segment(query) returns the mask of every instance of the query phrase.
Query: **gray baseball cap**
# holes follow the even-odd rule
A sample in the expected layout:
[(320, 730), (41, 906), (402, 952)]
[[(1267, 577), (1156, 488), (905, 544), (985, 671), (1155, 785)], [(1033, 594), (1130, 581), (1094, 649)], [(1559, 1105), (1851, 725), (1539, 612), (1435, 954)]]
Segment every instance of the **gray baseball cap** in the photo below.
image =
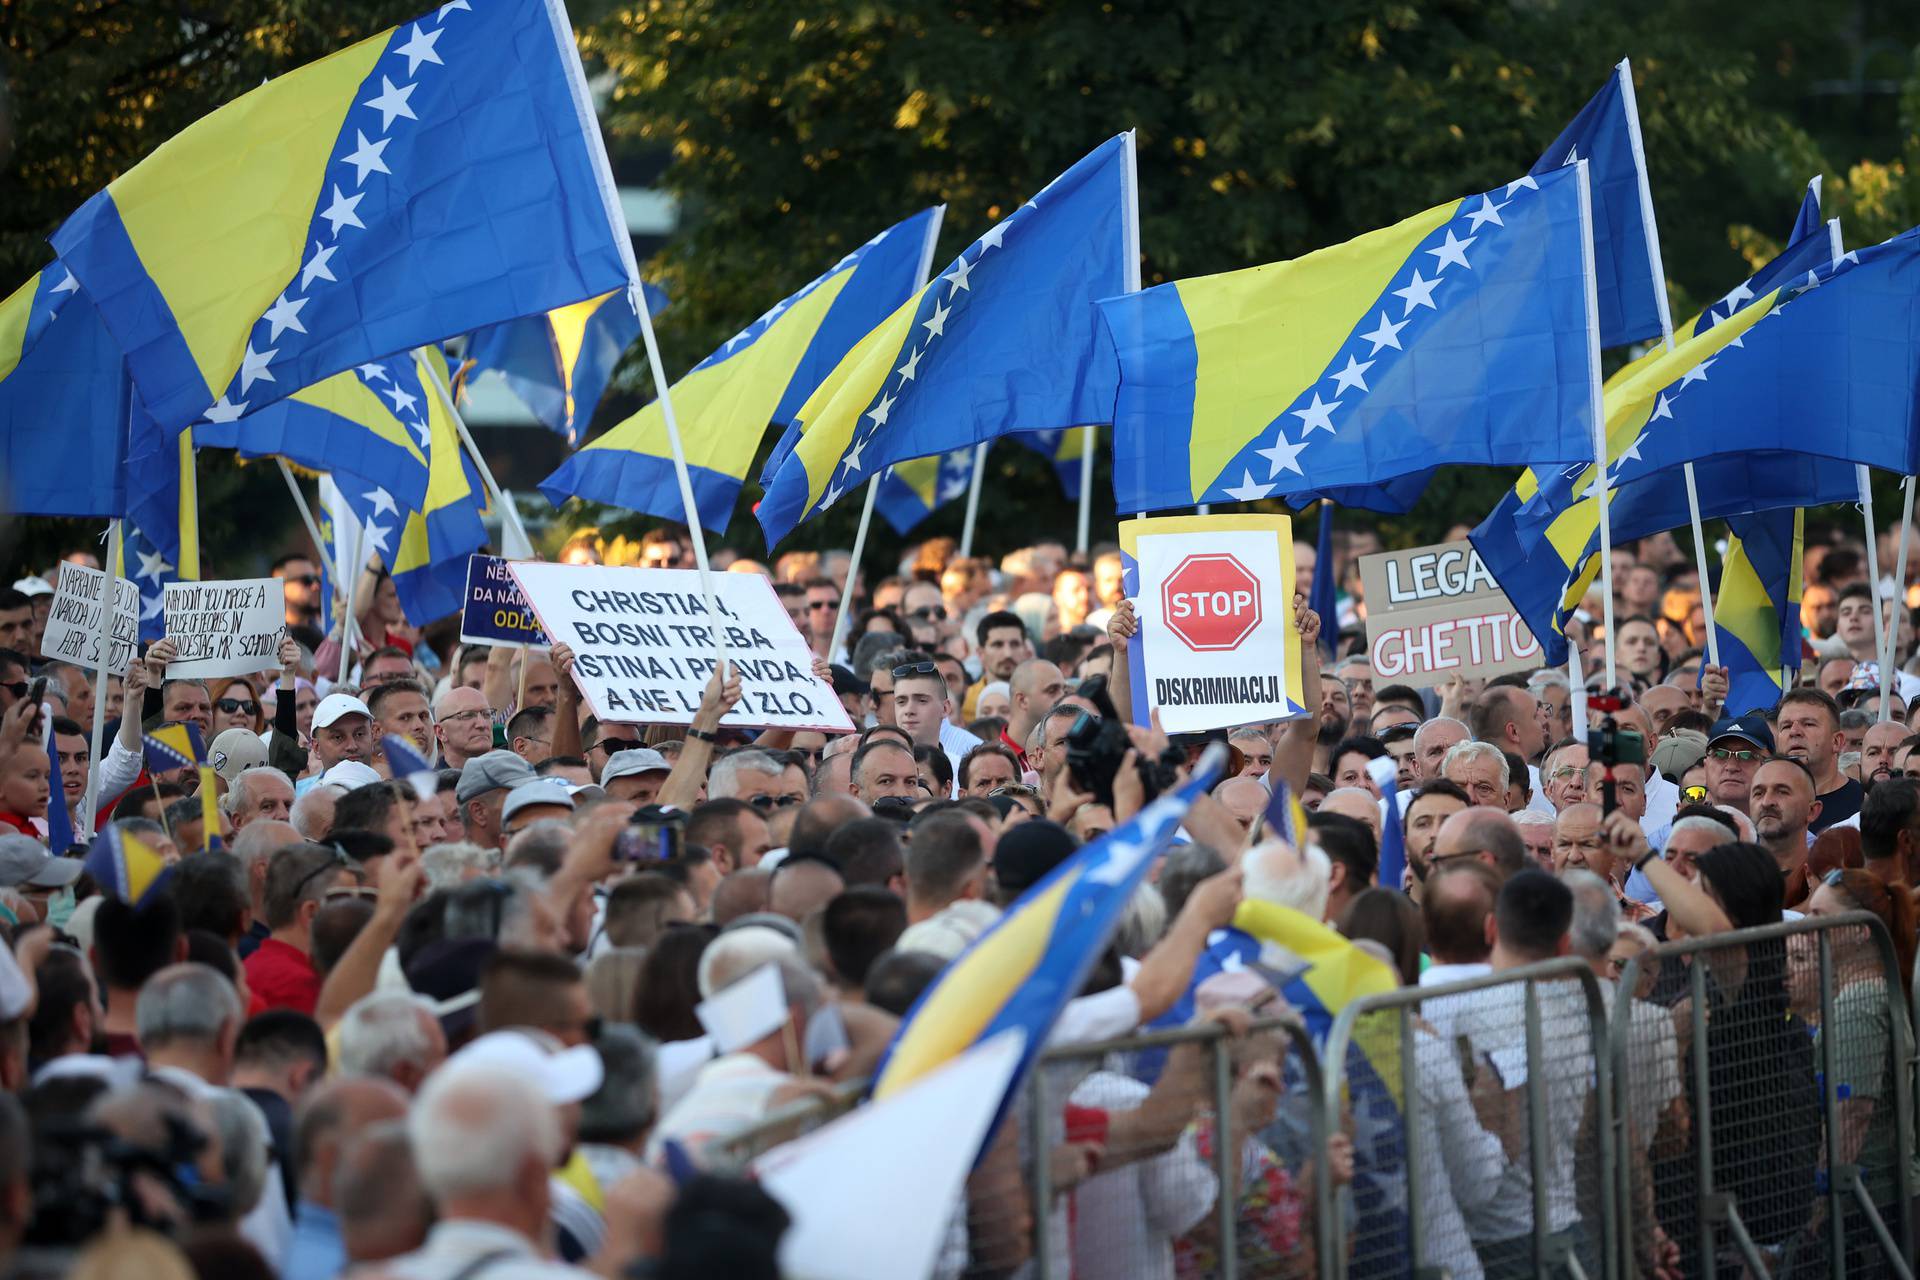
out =
[(455, 791), (457, 803), (463, 804), (496, 790), (510, 790), (536, 778), (535, 771), (522, 757), (508, 750), (495, 750), (468, 760), (463, 767)]
[(0, 837), (0, 888), (60, 888), (72, 884), (85, 870), (80, 860), (53, 856), (45, 846), (28, 836), (15, 834)]
[(651, 772), (670, 772), (673, 766), (660, 752), (651, 748), (635, 748), (617, 752), (610, 756), (602, 771), (600, 781), (602, 786), (618, 778), (645, 774)]
[(508, 795), (503, 804), (502, 822), (510, 821), (521, 809), (539, 805), (559, 805), (571, 810), (576, 806), (564, 780), (557, 778), (537, 778), (516, 786)]

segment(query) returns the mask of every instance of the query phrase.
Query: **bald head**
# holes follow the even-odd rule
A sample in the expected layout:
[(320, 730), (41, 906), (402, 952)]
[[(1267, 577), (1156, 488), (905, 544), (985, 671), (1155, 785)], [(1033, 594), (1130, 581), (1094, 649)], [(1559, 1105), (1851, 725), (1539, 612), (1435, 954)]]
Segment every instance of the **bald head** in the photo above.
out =
[(841, 873), (826, 862), (811, 857), (795, 861), (785, 861), (772, 872), (768, 902), (768, 910), (799, 923), (806, 920), (846, 887)]
[(1663, 732), (1674, 714), (1691, 707), (1691, 698), (1682, 688), (1663, 684), (1647, 690), (1638, 700), (1638, 705), (1650, 716), (1656, 736)]
[(1494, 869), (1503, 878), (1525, 867), (1527, 860), (1526, 845), (1517, 827), (1507, 813), (1481, 805), (1462, 810), (1446, 819), (1437, 834), (1429, 860), (1437, 865), (1451, 858), (1473, 856)]
[(1244, 827), (1250, 826), (1254, 819), (1264, 812), (1270, 796), (1268, 788), (1254, 777), (1238, 776), (1225, 781), (1214, 790), (1213, 798), (1229, 812)]
[(300, 1179), (303, 1194), (323, 1205), (331, 1205), (334, 1174), (341, 1149), (362, 1130), (378, 1122), (405, 1119), (409, 1103), (408, 1095), (390, 1080), (374, 1077), (341, 1077), (317, 1087), (303, 1102), (296, 1123), (296, 1147), (301, 1160)]
[(1330, 792), (1321, 803), (1318, 812), (1337, 814), (1355, 819), (1368, 826), (1373, 834), (1377, 845), (1382, 835), (1382, 820), (1379, 800), (1367, 791), (1356, 787), (1343, 787)]
[(1453, 746), (1468, 739), (1470, 735), (1469, 727), (1460, 721), (1446, 717), (1437, 717), (1424, 723), (1416, 732), (1414, 740), (1416, 776), (1423, 781), (1436, 779), (1442, 776), (1442, 763)]
[(713, 922), (721, 927), (741, 916), (767, 910), (771, 888), (771, 873), (756, 867), (735, 872), (727, 876), (715, 889), (710, 905)]

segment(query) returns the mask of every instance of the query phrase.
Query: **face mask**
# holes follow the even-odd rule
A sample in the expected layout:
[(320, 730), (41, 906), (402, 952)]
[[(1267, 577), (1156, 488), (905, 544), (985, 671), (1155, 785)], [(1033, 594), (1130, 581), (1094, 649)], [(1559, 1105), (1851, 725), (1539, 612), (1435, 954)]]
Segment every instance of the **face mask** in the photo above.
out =
[(70, 885), (55, 891), (48, 899), (45, 920), (55, 928), (63, 930), (74, 911), (76, 906), (74, 890)]

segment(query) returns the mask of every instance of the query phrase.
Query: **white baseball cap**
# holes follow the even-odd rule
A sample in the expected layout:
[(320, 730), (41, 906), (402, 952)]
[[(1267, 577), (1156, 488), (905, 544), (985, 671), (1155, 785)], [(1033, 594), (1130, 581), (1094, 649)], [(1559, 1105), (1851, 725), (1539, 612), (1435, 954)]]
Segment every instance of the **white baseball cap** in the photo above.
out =
[(333, 693), (323, 698), (315, 708), (312, 725), (316, 729), (329, 727), (345, 716), (357, 714), (372, 720), (372, 713), (365, 703), (357, 697), (347, 694)]
[(500, 1069), (534, 1084), (554, 1106), (581, 1102), (599, 1090), (603, 1080), (603, 1064), (599, 1052), (589, 1044), (564, 1048), (543, 1033), (514, 1029), (491, 1032), (474, 1039), (449, 1058), (444, 1069), (477, 1066)]
[(343, 760), (328, 768), (317, 780), (323, 784), (336, 784), (351, 790), (383, 782), (382, 777), (370, 766), (357, 760)]
[(44, 579), (36, 576), (30, 576), (14, 581), (13, 589), (29, 597), (55, 594), (55, 588)]

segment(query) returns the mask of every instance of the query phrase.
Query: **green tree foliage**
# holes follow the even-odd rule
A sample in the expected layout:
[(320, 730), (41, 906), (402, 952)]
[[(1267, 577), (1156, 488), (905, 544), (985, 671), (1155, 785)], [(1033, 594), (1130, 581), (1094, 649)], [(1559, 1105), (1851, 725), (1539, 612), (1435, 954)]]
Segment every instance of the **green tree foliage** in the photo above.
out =
[[(1249, 4), (1239, 0), (1111, 0), (1107, 3), (971, 0), (740, 5), (720, 0), (650, 0), (622, 8), (589, 33), (585, 46), (617, 76), (606, 122), (621, 143), (671, 149), (666, 181), (684, 203), (683, 228), (653, 265), (675, 300), (663, 329), (669, 370), (683, 370), (782, 295), (914, 207), (946, 201), (943, 260), (1085, 151), (1122, 128), (1138, 129), (1145, 280), (1150, 283), (1292, 257), (1513, 177), (1530, 165), (1625, 53), (1632, 56), (1676, 314), (1724, 292), (1785, 236), (1807, 176), (1825, 170), (1832, 205), (1857, 208), (1874, 239), (1917, 220), (1905, 164), (1920, 87), (1900, 99), (1845, 86), (1904, 76), (1916, 15), (1886, 5), (1812, 6), (1767, 0), (1686, 4), (1329, 0), (1310, 5)], [(1034, 459), (998, 448), (980, 519), (986, 550), (1029, 536), (1039, 520), (1070, 530), (1071, 515)], [(1507, 482), (1498, 472), (1453, 475), (1392, 531), (1410, 540), (1440, 536), (1464, 512), (1486, 510)], [(846, 503), (796, 532), (793, 545), (846, 545), (860, 504)], [(756, 546), (751, 485), (729, 537)], [(1111, 497), (1102, 465), (1096, 521), (1111, 528)], [(956, 508), (928, 522), (928, 533), (957, 529)]]

